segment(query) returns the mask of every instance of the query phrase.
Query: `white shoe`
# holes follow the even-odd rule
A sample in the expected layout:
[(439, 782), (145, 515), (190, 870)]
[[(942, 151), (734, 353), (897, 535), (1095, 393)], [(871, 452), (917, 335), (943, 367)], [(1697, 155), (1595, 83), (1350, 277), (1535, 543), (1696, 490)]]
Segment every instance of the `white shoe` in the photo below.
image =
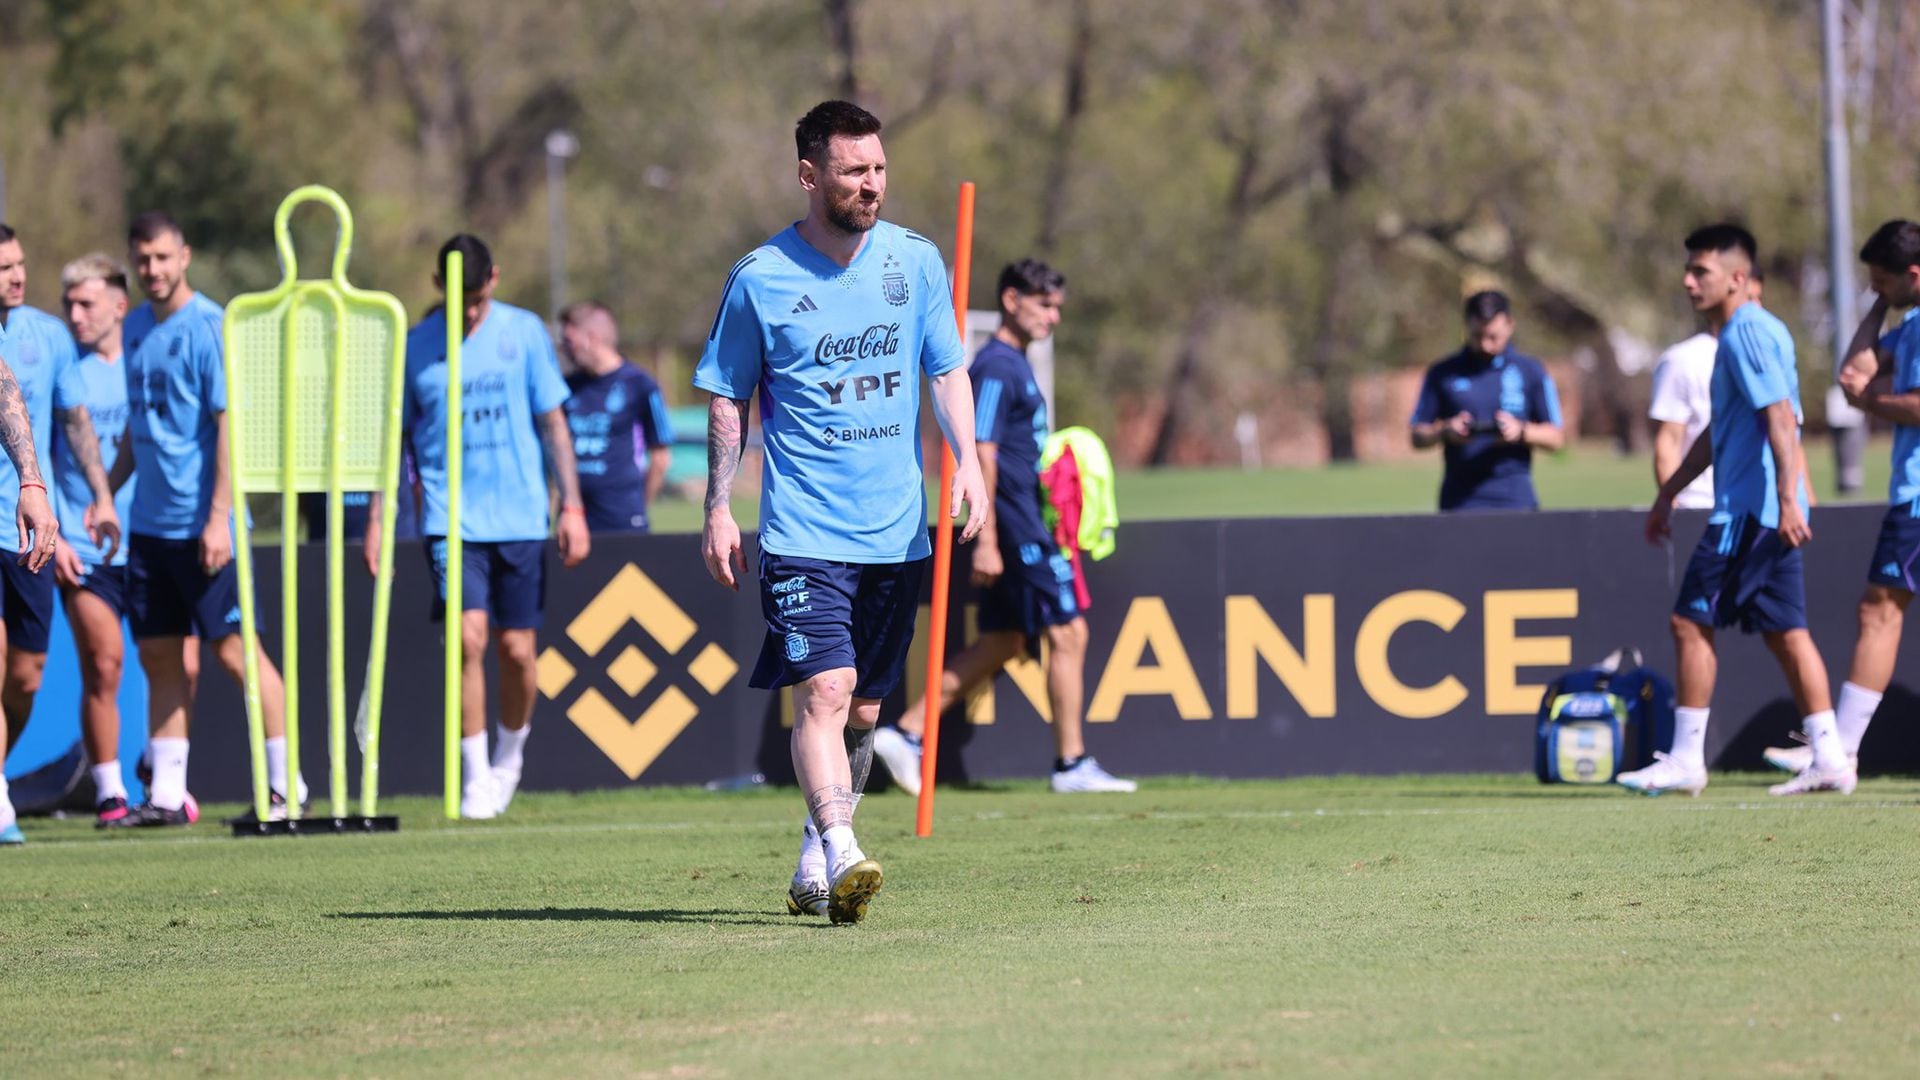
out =
[(1857, 769), (1851, 764), (1842, 769), (1821, 769), (1815, 763), (1810, 765), (1791, 780), (1769, 787), (1769, 794), (1776, 796), (1790, 796), (1822, 791), (1835, 791), (1849, 796), (1855, 789), (1857, 782)]
[(466, 781), (463, 787), (460, 814), (463, 819), (484, 820), (495, 818), (500, 813), (500, 801), (493, 774), (489, 771)]
[(1707, 773), (1703, 765), (1696, 766), (1685, 764), (1665, 753), (1655, 752), (1655, 763), (1645, 768), (1621, 774), (1615, 779), (1620, 786), (1651, 796), (1670, 791), (1681, 791), (1696, 798), (1708, 783)]
[(1106, 772), (1091, 755), (1082, 757), (1072, 768), (1063, 771), (1055, 770), (1051, 776), (1051, 789), (1057, 793), (1133, 792), (1137, 790), (1137, 782), (1116, 777)]
[[(1806, 741), (1807, 737), (1802, 732), (1792, 732), (1790, 736), (1800, 744), (1792, 747), (1767, 747), (1762, 754), (1768, 764), (1784, 772), (1797, 775), (1813, 766), (1813, 751)], [(1850, 766), (1857, 772), (1858, 756), (1857, 752), (1848, 755)]]
[(505, 814), (517, 790), (521, 777), (521, 769), (517, 767), (509, 767), (494, 765), (490, 769), (497, 795), (496, 814)]
[(918, 796), (922, 785), (922, 743), (917, 739), (910, 738), (893, 726), (880, 726), (875, 729), (873, 744), (874, 752), (886, 768), (893, 783), (909, 795)]
[(883, 875), (880, 865), (867, 857), (856, 847), (845, 853), (830, 878), (827, 912), (830, 921), (835, 924), (859, 923), (865, 916), (869, 902), (883, 885)]

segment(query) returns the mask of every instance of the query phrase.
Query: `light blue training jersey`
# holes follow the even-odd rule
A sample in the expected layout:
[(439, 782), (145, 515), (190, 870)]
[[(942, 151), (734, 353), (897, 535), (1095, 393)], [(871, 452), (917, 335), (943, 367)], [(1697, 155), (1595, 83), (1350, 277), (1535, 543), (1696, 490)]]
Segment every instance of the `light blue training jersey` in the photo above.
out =
[[(529, 311), (493, 300), (485, 317), (466, 337), (461, 351), (463, 400), (462, 539), (477, 542), (544, 540), (549, 534), (549, 505), (544, 450), (535, 418), (561, 407), (569, 396), (545, 322)], [(448, 528), (446, 445), (447, 379), (445, 359), (446, 327), (444, 312), (433, 313), (412, 329), (407, 338), (403, 417), (426, 502), (422, 534), (444, 538)]]
[(845, 269), (810, 245), (790, 226), (734, 266), (692, 383), (698, 388), (736, 400), (749, 400), (758, 387), (765, 451), (760, 517), (760, 546), (776, 554), (862, 564), (914, 561), (929, 555), (919, 427), (920, 377), (944, 375), (965, 363), (941, 255), (932, 241), (882, 220), (868, 234), (859, 253)]
[[(1738, 308), (1721, 331), (1711, 383), (1712, 434), (1716, 503), (1709, 522), (1726, 523), (1750, 515), (1766, 528), (1779, 527), (1777, 468), (1769, 441), (1765, 408), (1782, 400), (1790, 401), (1797, 424), (1802, 415), (1794, 343), (1784, 322), (1751, 301)], [(1804, 515), (1807, 507), (1805, 480), (1802, 476), (1796, 499)]]
[(222, 308), (203, 294), (196, 294), (180, 311), (159, 322), (150, 303), (143, 303), (127, 316), (123, 328), (129, 411), (128, 429), (141, 476), (126, 522), (127, 532), (167, 539), (196, 539), (207, 523), (216, 475), (219, 415), (227, 408), (222, 336)]
[[(1907, 504), (1913, 517), (1920, 517), (1920, 427), (1902, 424), (1895, 426), (1892, 454), (1892, 471), (1889, 494), (1891, 504)], [(1891, 354), (1894, 360), (1892, 376), (1894, 393), (1904, 394), (1920, 390), (1920, 317), (1920, 307), (1908, 309), (1899, 325), (1880, 338), (1879, 349)]]
[[(85, 408), (98, 441), (102, 467), (110, 474), (124, 446), (130, 414), (124, 355), (111, 362), (92, 351), (69, 367), (55, 389), (55, 409)], [(55, 508), (64, 541), (89, 567), (103, 563), (103, 551), (88, 535), (83, 516), (94, 500), (87, 479), (63, 431), (55, 434), (52, 472), (55, 490)], [(137, 478), (131, 476), (115, 494), (115, 508), (123, 524), (130, 519)], [(119, 567), (127, 562), (127, 545), (122, 541), (110, 563)]]
[[(43, 478), (52, 476), (50, 451), (55, 388), (62, 375), (77, 359), (77, 350), (68, 327), (60, 319), (27, 305), (10, 312), (5, 337), (0, 339), (0, 357), (5, 359), (20, 389), (28, 413), (35, 453)], [(18, 533), (14, 525), (18, 511), (19, 475), (11, 460), (0, 453), (0, 550), (13, 551), (18, 547)]]

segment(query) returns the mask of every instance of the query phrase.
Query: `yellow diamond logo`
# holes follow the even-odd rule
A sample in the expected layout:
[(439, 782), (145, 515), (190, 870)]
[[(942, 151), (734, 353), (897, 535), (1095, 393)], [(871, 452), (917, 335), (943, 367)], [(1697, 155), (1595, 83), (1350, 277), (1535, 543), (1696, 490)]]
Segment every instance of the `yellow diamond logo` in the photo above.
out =
[[(678, 656), (698, 634), (698, 624), (643, 572), (631, 564), (625, 565), (567, 626), (566, 637), (579, 650), (579, 662), (569, 659), (559, 647), (549, 646), (537, 660), (538, 686), (547, 699), (559, 700), (574, 685), (582, 667), (590, 666), (629, 622), (637, 625), (669, 655)], [(695, 718), (699, 707), (679, 686), (669, 685), (637, 717), (631, 717), (594, 687), (585, 688), (568, 706), (566, 716), (630, 779), (637, 779)], [(637, 698), (660, 674), (659, 666), (638, 647), (629, 643), (604, 668), (605, 675), (629, 698)], [(707, 643), (683, 670), (708, 695), (718, 694), (738, 672), (738, 663), (717, 644)]]

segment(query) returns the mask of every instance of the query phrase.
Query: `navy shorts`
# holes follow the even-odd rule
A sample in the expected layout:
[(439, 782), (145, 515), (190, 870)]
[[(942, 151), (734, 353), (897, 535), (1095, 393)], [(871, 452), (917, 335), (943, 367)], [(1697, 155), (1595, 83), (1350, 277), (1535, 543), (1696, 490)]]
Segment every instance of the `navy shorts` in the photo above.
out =
[(1916, 593), (1915, 564), (1920, 561), (1920, 517), (1915, 517), (1913, 505), (1903, 503), (1891, 507), (1884, 517), (1868, 573), (1869, 583)]
[(131, 533), (128, 537), (125, 609), (135, 639), (196, 636), (209, 643), (240, 631), (239, 595), (236, 566), (231, 561), (216, 574), (208, 577), (201, 568), (198, 538), (168, 539)]
[(1807, 628), (1802, 551), (1787, 547), (1774, 529), (1761, 526), (1754, 518), (1743, 516), (1730, 523), (1709, 524), (1689, 562), (1674, 610), (1678, 615), (1708, 627), (1738, 627), (1744, 632), (1772, 633)]
[(117, 616), (124, 617), (126, 612), (127, 569), (125, 565), (107, 565), (89, 564), (77, 590), (67, 591), (83, 591), (99, 597)]
[(1016, 546), (1003, 544), (1000, 548), (1005, 571), (994, 583), (982, 590), (978, 598), (977, 627), (981, 632), (1012, 631), (1025, 635), (1029, 653), (1038, 658), (1040, 641), (1048, 627), (1066, 625), (1082, 615), (1075, 592), (1073, 567), (1069, 559), (1052, 543), (1024, 542)]
[(855, 698), (882, 699), (901, 683), (913, 634), (927, 558), (901, 563), (857, 564), (781, 555), (762, 551), (759, 570), (762, 604), (768, 630), (749, 685), (766, 690), (799, 683), (825, 671), (849, 667), (856, 671)]
[[(487, 611), (492, 625), (504, 629), (537, 629), (542, 625), (545, 602), (545, 540), (490, 542), (463, 542), (463, 611)], [(423, 546), (436, 587), (430, 613), (433, 621), (444, 621), (446, 539), (431, 536)]]
[(0, 551), (0, 612), (4, 617), (7, 648), (33, 653), (45, 653), (49, 648), (54, 584), (50, 565), (38, 573), (31, 572), (17, 563), (18, 553)]
[(647, 533), (649, 527), (643, 487), (637, 489), (602, 492), (582, 490), (582, 499), (586, 523), (591, 534), (596, 535), (619, 532)]

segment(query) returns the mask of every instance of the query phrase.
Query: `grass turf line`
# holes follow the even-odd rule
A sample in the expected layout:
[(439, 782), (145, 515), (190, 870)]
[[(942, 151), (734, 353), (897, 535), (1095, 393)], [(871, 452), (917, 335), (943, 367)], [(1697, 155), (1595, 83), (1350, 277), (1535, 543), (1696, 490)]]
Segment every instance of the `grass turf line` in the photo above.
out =
[(1769, 801), (1759, 776), (1719, 776), (1699, 801), (1539, 786), (1524, 777), (1453, 777), (1154, 783), (1132, 796), (1056, 797), (1029, 783), (941, 792), (935, 838), (913, 839), (911, 800), (881, 794), (861, 806), (861, 840), (889, 874), (865, 926), (841, 929), (783, 914), (800, 806), (792, 792), (631, 791), (579, 797), (522, 795), (503, 821), (448, 825), (431, 799), (392, 799), (405, 831), (388, 836), (231, 841), (210, 825), (156, 835), (98, 835), (86, 821), (27, 822), (28, 846), (0, 854), (0, 954), (8, 959), (0, 1057), (10, 1075), (503, 1075), (814, 1076), (903, 1072), (1153, 1076), (1230, 1071), (1361, 1075), (1683, 1074), (1899, 1075), (1920, 1041), (1918, 781), (1870, 780), (1855, 796)]

